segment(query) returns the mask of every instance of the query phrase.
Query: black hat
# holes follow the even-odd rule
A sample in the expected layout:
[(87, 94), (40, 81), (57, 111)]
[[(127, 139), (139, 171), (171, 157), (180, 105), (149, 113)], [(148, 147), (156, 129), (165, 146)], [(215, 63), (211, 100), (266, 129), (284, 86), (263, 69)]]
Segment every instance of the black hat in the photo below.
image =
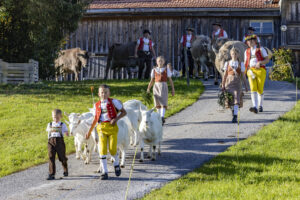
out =
[(150, 31), (147, 29), (146, 28), (143, 32), (143, 34), (149, 33), (147, 34), (151, 35)]
[(249, 27), (248, 30), (255, 31), (257, 30), (253, 27)]
[(222, 25), (220, 23), (216, 22), (211, 25), (216, 25), (220, 27), (222, 27)]
[(190, 27), (189, 27), (185, 30), (188, 31), (194, 32), (194, 29)]

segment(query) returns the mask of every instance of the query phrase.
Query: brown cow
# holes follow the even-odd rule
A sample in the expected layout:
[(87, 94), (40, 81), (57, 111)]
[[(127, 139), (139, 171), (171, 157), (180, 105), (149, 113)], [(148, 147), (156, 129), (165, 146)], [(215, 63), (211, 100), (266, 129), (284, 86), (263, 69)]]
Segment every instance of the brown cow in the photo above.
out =
[(60, 51), (58, 57), (55, 61), (56, 79), (57, 82), (58, 80), (58, 74), (63, 74), (64, 78), (65, 81), (66, 79), (66, 75), (70, 73), (74, 73), (75, 75), (75, 81), (78, 81), (78, 75), (81, 70), (81, 67), (86, 67), (88, 62), (89, 55), (87, 51), (82, 50), (79, 48), (71, 48), (73, 49), (68, 49)]

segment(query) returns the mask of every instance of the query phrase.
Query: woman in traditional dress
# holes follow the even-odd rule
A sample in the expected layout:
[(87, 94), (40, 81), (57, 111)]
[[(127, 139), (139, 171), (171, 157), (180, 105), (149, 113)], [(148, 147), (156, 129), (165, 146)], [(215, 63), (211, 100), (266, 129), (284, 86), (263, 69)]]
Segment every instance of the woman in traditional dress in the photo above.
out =
[(231, 93), (233, 97), (233, 101), (231, 102), (234, 104), (229, 106), (233, 106), (233, 116), (232, 123), (237, 123), (237, 116), (239, 107), (242, 107), (242, 86), (241, 82), (243, 81), (245, 87), (246, 93), (248, 90), (246, 80), (244, 72), (245, 72), (245, 66), (243, 62), (241, 62), (239, 58), (240, 56), (238, 49), (237, 49), (233, 47), (230, 52), (231, 58), (231, 60), (225, 63), (224, 68), (225, 73), (222, 82), (222, 87), (223, 91), (225, 91)]
[(158, 66), (151, 70), (151, 79), (148, 85), (147, 92), (149, 92), (154, 83), (154, 85), (153, 89), (154, 101), (155, 106), (162, 119), (162, 120), (163, 125), (165, 121), (164, 117), (165, 115), (165, 111), (168, 105), (168, 88), (167, 81), (168, 79), (172, 88), (172, 96), (174, 96), (175, 92), (174, 86), (171, 76), (172, 78), (172, 74), (170, 70), (170, 69), (165, 66), (165, 61), (164, 57), (161, 56), (157, 57), (156, 62)]

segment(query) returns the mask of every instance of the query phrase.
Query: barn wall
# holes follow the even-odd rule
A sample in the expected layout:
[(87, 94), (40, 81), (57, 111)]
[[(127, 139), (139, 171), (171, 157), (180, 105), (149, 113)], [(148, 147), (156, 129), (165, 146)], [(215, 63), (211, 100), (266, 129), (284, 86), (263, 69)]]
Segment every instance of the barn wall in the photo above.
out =
[[(193, 27), (196, 34), (212, 35), (212, 28), (211, 24), (216, 21), (221, 22), (224, 28), (227, 32), (230, 38), (237, 40), (242, 40), (243, 36), (248, 28), (250, 20), (255, 19), (262, 19), (257, 17), (250, 18), (234, 17), (221, 17), (217, 18), (213, 17), (137, 17), (121, 17), (119, 18), (84, 18), (80, 24), (78, 30), (69, 36), (69, 41), (66, 48), (80, 47), (85, 50), (96, 53), (107, 53), (109, 47), (114, 43), (124, 43), (137, 40), (138, 38), (142, 36), (142, 31), (146, 28), (152, 32), (152, 38), (155, 44), (155, 49), (158, 55), (162, 55), (166, 57), (167, 61), (172, 63), (173, 66), (178, 69), (179, 58), (177, 54), (178, 50), (178, 44), (181, 37), (187, 27)], [(274, 23), (274, 34), (266, 35), (261, 35), (262, 45), (270, 48), (277, 47), (280, 43), (280, 34), (279, 30), (280, 24), (279, 18), (274, 17), (264, 17), (264, 19), (271, 19)]]

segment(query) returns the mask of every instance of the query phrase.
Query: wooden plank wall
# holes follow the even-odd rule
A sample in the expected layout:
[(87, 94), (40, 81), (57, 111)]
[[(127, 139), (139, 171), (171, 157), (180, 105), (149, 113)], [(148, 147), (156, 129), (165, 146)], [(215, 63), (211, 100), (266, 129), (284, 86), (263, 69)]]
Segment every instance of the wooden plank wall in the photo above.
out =
[[(242, 40), (243, 36), (246, 32), (250, 22), (251, 18), (227, 17), (212, 18), (208, 17), (204, 18), (198, 17), (150, 17), (144, 18), (124, 17), (122, 18), (84, 18), (80, 24), (77, 31), (70, 35), (66, 48), (70, 48), (79, 47), (90, 52), (97, 53), (107, 53), (110, 46), (115, 43), (124, 43), (137, 40), (141, 36), (144, 29), (149, 29), (152, 33), (151, 37), (155, 45), (155, 50), (158, 55), (162, 55), (166, 58), (167, 62), (171, 62), (175, 69), (179, 69), (178, 44), (182, 35), (187, 27), (193, 27), (195, 30), (195, 34), (212, 35), (212, 23), (217, 21), (222, 23), (230, 38), (236, 40)], [(266, 46), (271, 49), (274, 47), (278, 47), (280, 35), (279, 32), (279, 19), (275, 18), (274, 21), (274, 28), (275, 34), (260, 36), (263, 46)], [(94, 78), (102, 78), (100, 67), (99, 69), (89, 69), (88, 76)], [(102, 59), (101, 64), (103, 66), (107, 65)], [(262, 19), (260, 18), (253, 18), (254, 19)]]
[(286, 16), (287, 26), (288, 27), (287, 32), (287, 44), (290, 45), (300, 45), (300, 2), (299, 0), (297, 1), (289, 1), (288, 4), (286, 12)]

